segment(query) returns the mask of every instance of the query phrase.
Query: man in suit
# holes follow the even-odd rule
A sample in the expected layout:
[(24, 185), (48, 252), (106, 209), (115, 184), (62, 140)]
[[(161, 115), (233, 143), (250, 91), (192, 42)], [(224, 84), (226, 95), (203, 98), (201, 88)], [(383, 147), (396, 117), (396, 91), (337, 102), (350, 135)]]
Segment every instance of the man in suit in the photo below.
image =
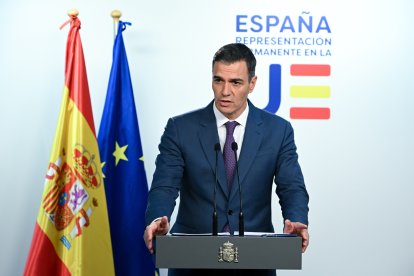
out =
[[(174, 209), (176, 199), (180, 194), (180, 202), (177, 217), (171, 232), (190, 233), (209, 233), (212, 229), (213, 198), (216, 198), (219, 231), (238, 231), (238, 216), (240, 209), (239, 182), (242, 190), (245, 230), (255, 232), (274, 232), (271, 217), (272, 182), (276, 183), (276, 193), (279, 199), (284, 220), (284, 233), (296, 233), (302, 237), (302, 252), (306, 250), (309, 240), (308, 229), (308, 196), (299, 164), (291, 124), (278, 116), (257, 108), (248, 100), (248, 96), (254, 89), (257, 79), (255, 72), (256, 59), (250, 49), (242, 43), (227, 44), (217, 51), (213, 59), (212, 72), (212, 87), (215, 99), (204, 108), (169, 119), (159, 146), (160, 152), (156, 160), (156, 167), (149, 195), (146, 216), (147, 227), (144, 236), (148, 249), (153, 252), (152, 242), (155, 235), (164, 235), (170, 230), (169, 220)], [(233, 140), (238, 146), (237, 154), (239, 178), (233, 169), (229, 168), (227, 159), (232, 157), (226, 151), (226, 143)], [(202, 275), (202, 271), (174, 270), (169, 274), (182, 275)], [(264, 275), (274, 275), (275, 271), (264, 271)], [(218, 143), (224, 154), (217, 154)], [(247, 271), (247, 275), (257, 275), (258, 272)], [(215, 275), (221, 272), (210, 272), (205, 274)], [(219, 183), (215, 189), (216, 175)], [(240, 275), (243, 271), (237, 271), (235, 275)], [(231, 123), (233, 129), (228, 128)]]

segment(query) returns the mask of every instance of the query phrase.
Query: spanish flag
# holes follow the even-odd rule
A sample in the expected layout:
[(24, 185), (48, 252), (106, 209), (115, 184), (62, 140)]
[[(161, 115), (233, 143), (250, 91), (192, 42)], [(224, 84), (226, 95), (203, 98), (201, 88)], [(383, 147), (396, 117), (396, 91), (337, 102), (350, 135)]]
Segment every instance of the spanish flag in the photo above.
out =
[(30, 250), (23, 275), (114, 275), (114, 269), (106, 200), (99, 151), (95, 131), (83, 51), (79, 32), (81, 24), (77, 16), (71, 16), (70, 25), (66, 48), (65, 84), (58, 123), (49, 164), (45, 178), (44, 189)]

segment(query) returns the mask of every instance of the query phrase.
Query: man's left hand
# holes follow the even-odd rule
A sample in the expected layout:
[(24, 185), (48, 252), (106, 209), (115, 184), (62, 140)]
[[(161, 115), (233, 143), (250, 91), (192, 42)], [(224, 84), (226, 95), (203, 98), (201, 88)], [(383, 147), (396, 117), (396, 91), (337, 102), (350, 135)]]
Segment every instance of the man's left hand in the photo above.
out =
[(284, 227), (283, 232), (287, 234), (296, 234), (301, 237), (302, 237), (302, 253), (304, 253), (309, 244), (309, 236), (308, 229), (307, 225), (304, 224), (299, 222), (291, 222), (290, 220), (286, 219), (284, 223)]

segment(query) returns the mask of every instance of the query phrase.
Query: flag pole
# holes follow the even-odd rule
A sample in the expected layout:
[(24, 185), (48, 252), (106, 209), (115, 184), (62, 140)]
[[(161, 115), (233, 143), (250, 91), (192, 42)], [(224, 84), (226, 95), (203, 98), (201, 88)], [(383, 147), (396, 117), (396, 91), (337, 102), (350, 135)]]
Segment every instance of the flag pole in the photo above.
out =
[(114, 40), (117, 34), (117, 32), (119, 20), (122, 15), (121, 11), (117, 10), (113, 10), (111, 13), (112, 19), (113, 17), (114, 25)]

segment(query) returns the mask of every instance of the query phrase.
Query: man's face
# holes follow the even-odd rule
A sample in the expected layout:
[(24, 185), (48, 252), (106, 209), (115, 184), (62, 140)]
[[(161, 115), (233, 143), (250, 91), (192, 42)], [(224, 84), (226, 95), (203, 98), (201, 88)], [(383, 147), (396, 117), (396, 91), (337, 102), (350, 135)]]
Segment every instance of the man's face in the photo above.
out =
[(212, 88), (214, 92), (215, 104), (218, 110), (228, 118), (228, 119), (233, 120), (240, 116), (241, 113), (246, 109), (248, 94), (253, 91), (257, 78), (255, 75), (249, 83), (248, 78), (248, 69), (245, 61), (238, 61), (233, 63), (229, 64), (221, 62), (214, 62), (213, 69)]

